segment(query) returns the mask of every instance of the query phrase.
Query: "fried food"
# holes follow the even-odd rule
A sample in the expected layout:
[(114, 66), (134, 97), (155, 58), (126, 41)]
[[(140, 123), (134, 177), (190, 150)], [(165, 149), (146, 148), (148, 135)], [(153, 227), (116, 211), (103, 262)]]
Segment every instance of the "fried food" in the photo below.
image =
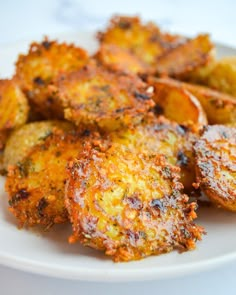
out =
[(194, 148), (196, 153), (196, 169), (198, 184), (208, 198), (218, 206), (231, 211), (236, 211), (236, 128), (232, 128), (220, 125), (215, 125), (213, 126), (208, 126), (202, 136), (197, 142)]
[(207, 115), (208, 120), (210, 124), (231, 124), (236, 123), (236, 99), (231, 96), (221, 92), (215, 91), (207, 87), (191, 84), (185, 83), (183, 87), (192, 93), (199, 100)]
[(236, 100), (236, 59), (235, 55), (230, 57), (225, 57), (215, 62), (214, 64), (208, 72), (208, 73), (204, 78), (204, 79), (203, 83), (208, 86), (212, 88), (229, 94), (235, 97)]
[(11, 131), (21, 126), (27, 121), (29, 108), (27, 100), (25, 96), (14, 80), (0, 80), (0, 150), (3, 150), (7, 139)]
[(151, 97), (151, 92), (147, 85), (140, 79), (133, 75), (128, 75), (124, 73), (112, 73), (94, 64), (91, 64), (78, 71), (61, 76), (58, 80), (56, 91), (58, 96), (63, 102), (65, 118), (77, 125), (83, 124), (90, 125), (95, 125), (104, 130), (115, 130), (132, 124), (139, 123), (147, 111), (155, 105)]
[(29, 100), (30, 103), (35, 112), (40, 114), (43, 118), (48, 119), (58, 118), (59, 119), (63, 118), (63, 110), (59, 100), (48, 90), (48, 86), (57, 76), (60, 72), (66, 72), (79, 69), (88, 62), (88, 55), (86, 51), (71, 44), (59, 43), (56, 41), (50, 41), (46, 38), (40, 43), (33, 42), (30, 46), (29, 52), (25, 55), (21, 54), (16, 63), (16, 73), (15, 75), (21, 87)]
[[(207, 118), (210, 124), (228, 124), (236, 122), (236, 101), (233, 97), (228, 95), (211, 89), (206, 87), (194, 84), (186, 83), (182, 82), (172, 79), (168, 78), (156, 79), (151, 78), (150, 81), (156, 83), (152, 81), (157, 81), (161, 83), (167, 87), (174, 87), (181, 90), (186, 90), (190, 92), (198, 99), (202, 106), (207, 116)], [(155, 96), (153, 98), (155, 101)]]
[(234, 123), (230, 123), (225, 126), (232, 127), (236, 127), (236, 122)]
[(0, 132), (0, 153), (2, 154), (4, 150), (7, 140), (9, 136), (9, 131), (5, 130), (1, 131)]
[[(168, 88), (169, 87), (174, 87), (180, 89), (186, 90), (190, 92), (198, 99), (202, 106), (207, 116), (209, 124), (232, 124), (236, 123), (236, 101), (233, 97), (221, 92), (215, 91), (207, 87), (202, 86), (194, 84), (186, 83), (175, 80), (168, 78), (163, 79), (155, 79), (154, 81), (159, 81)], [(151, 84), (153, 82), (153, 77), (150, 80)], [(181, 112), (181, 109), (178, 109), (178, 112)], [(155, 101), (155, 96), (153, 98)], [(175, 110), (172, 111), (175, 113)]]
[(53, 120), (55, 121), (45, 121), (29, 123), (14, 131), (12, 133), (8, 139), (5, 147), (3, 159), (3, 167), (7, 170), (8, 165), (15, 165), (26, 157), (31, 148), (36, 145), (41, 144), (45, 141), (47, 137), (60, 130), (63, 131), (71, 131), (75, 127), (71, 123), (63, 121), (59, 121)]
[(113, 71), (120, 71), (129, 73), (140, 74), (144, 74), (148, 72), (151, 72), (151, 68), (133, 53), (130, 49), (122, 48), (113, 44), (102, 44), (99, 49), (95, 56), (96, 60), (105, 67)]
[(149, 155), (153, 155), (160, 154), (164, 155), (170, 164), (179, 166), (181, 169), (180, 173), (182, 182), (186, 191), (189, 192), (193, 191), (192, 183), (196, 181), (195, 174), (195, 166), (193, 150), (193, 145), (198, 138), (197, 134), (192, 133), (186, 126), (181, 125), (171, 122), (163, 117), (158, 118), (150, 114), (150, 115), (143, 120), (141, 124), (117, 131), (109, 134), (109, 140), (114, 143), (118, 143), (124, 145), (129, 150), (139, 149), (141, 153), (145, 153)]
[(116, 261), (128, 261), (140, 259), (150, 255), (165, 253), (174, 249), (185, 250), (195, 249), (195, 241), (201, 238), (201, 229), (192, 222), (196, 218), (195, 203), (188, 204), (188, 196), (181, 193), (182, 186), (178, 181), (178, 173), (179, 169), (168, 164), (163, 156), (157, 155), (152, 156), (140, 153), (135, 149), (131, 152), (121, 145), (113, 144), (108, 150), (102, 151), (95, 149), (86, 149), (69, 169), (69, 177), (66, 189), (66, 204), (73, 227), (73, 234), (70, 238), (70, 243), (78, 240), (83, 244), (104, 251)]
[(189, 91), (182, 87), (178, 87), (175, 83), (171, 83), (169, 79), (153, 79), (149, 82), (154, 88), (154, 93), (153, 97), (152, 97), (156, 104), (156, 109), (159, 113), (176, 122), (180, 124), (190, 125), (194, 126), (197, 130), (201, 128), (205, 125), (207, 125), (207, 120), (205, 112), (198, 100)]
[(83, 150), (82, 138), (81, 134), (59, 132), (48, 137), (42, 144), (32, 147), (26, 157), (14, 166), (10, 166), (8, 170), (8, 174), (5, 188), (9, 195), (9, 199), (10, 211), (14, 214), (18, 221), (20, 226), (30, 226), (39, 225), (48, 228), (57, 223), (62, 223), (68, 220), (67, 210), (64, 205), (65, 183), (67, 178), (66, 167), (68, 162), (76, 157), (79, 152)]
[(110, 20), (110, 24), (105, 32), (101, 32), (97, 35), (99, 40), (102, 45), (107, 44), (112, 44), (127, 50), (132, 53), (139, 59), (141, 63), (146, 64), (147, 68), (151, 68), (156, 66), (157, 57), (161, 55), (168, 50), (177, 46), (185, 41), (184, 37), (177, 35), (172, 35), (161, 32), (160, 30), (154, 23), (150, 22), (146, 24), (142, 24), (142, 23), (138, 17), (115, 16)]
[(186, 82), (196, 84), (204, 85), (204, 81), (209, 74), (212, 69), (214, 66), (216, 61), (216, 57), (213, 55), (211, 60), (208, 61), (208, 63), (202, 66), (200, 66), (189, 73), (183, 80)]
[(209, 65), (198, 69), (198, 70), (187, 77), (188, 81), (204, 85), (221, 92), (226, 93), (232, 96), (236, 99), (236, 56), (228, 56), (220, 59), (212, 61)]
[(199, 35), (193, 39), (190, 39), (186, 42), (181, 45), (176, 47), (171, 50), (167, 51), (157, 59), (156, 64), (157, 62), (157, 73), (162, 76), (169, 76), (183, 79), (187, 76), (193, 71), (209, 63), (213, 58), (213, 49), (214, 47), (210, 40), (208, 35)]

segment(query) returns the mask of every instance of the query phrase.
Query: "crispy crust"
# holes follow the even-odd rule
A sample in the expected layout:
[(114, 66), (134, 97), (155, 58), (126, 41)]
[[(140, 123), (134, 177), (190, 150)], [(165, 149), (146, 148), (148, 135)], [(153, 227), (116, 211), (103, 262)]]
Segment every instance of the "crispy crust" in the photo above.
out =
[(172, 80), (168, 79), (149, 79), (149, 83), (154, 87), (154, 92), (153, 99), (155, 102), (161, 113), (169, 119), (173, 120), (180, 124), (190, 125), (194, 125), (195, 129), (197, 130), (201, 129), (204, 125), (207, 125), (207, 120), (205, 112), (197, 98), (191, 94), (188, 90), (183, 87), (179, 87), (176, 83), (171, 83)]
[(35, 122), (27, 124), (16, 130), (12, 132), (8, 139), (5, 147), (3, 161), (3, 165), (6, 170), (9, 165), (15, 165), (26, 157), (28, 153), (32, 147), (44, 142), (47, 137), (59, 130), (64, 131), (68, 131), (73, 130), (74, 126), (69, 122), (56, 120), (47, 121)]
[(0, 149), (3, 149), (7, 139), (10, 132), (11, 131), (21, 126), (27, 121), (29, 109), (28, 103), (26, 98), (17, 84), (15, 80), (0, 80)]
[(150, 67), (156, 66), (156, 62), (157, 58), (165, 52), (177, 46), (186, 40), (182, 36), (174, 35), (167, 34), (160, 31), (160, 30), (154, 23), (150, 22), (146, 24), (142, 24), (142, 23), (138, 17), (116, 16), (110, 20), (110, 23), (106, 31), (98, 34), (98, 38), (101, 44), (113, 44), (119, 46), (120, 48), (127, 49), (131, 52), (143, 63)]
[(65, 182), (67, 177), (66, 170), (66, 166), (68, 162), (76, 157), (79, 152), (83, 149), (81, 134), (73, 133), (58, 132), (50, 136), (42, 144), (32, 147), (27, 156), (15, 166), (9, 167), (5, 188), (9, 195), (9, 199), (10, 211), (14, 214), (18, 221), (20, 226), (33, 226), (39, 224), (47, 228), (56, 223), (62, 223), (67, 221), (67, 211), (64, 205), (64, 198)]
[(94, 64), (90, 64), (80, 70), (61, 77), (58, 79), (56, 91), (64, 106), (65, 118), (77, 125), (83, 124), (90, 125), (96, 125), (103, 130), (112, 130), (121, 128), (132, 124), (139, 123), (145, 114), (154, 104), (148, 89), (148, 85), (136, 76), (123, 73), (112, 73)]
[(102, 44), (99, 49), (95, 56), (99, 63), (103, 65), (105, 67), (113, 71), (124, 72), (129, 73), (140, 74), (144, 74), (148, 72), (150, 73), (152, 70), (150, 67), (134, 54), (131, 50), (126, 48), (122, 48), (116, 45), (112, 44)]
[(194, 147), (196, 154), (196, 169), (198, 184), (207, 196), (218, 206), (231, 211), (236, 211), (236, 128), (232, 128), (220, 125), (216, 125), (214, 126), (209, 126)]
[(228, 56), (230, 57), (225, 57), (215, 62), (210, 69), (207, 76), (205, 77), (204, 84), (205, 84), (212, 88), (229, 94), (235, 97), (236, 97), (236, 57), (234, 56)]
[(70, 239), (70, 243), (78, 240), (83, 244), (104, 251), (108, 255), (113, 257), (114, 261), (127, 261), (140, 259), (150, 255), (165, 253), (174, 249), (187, 250), (194, 249), (196, 240), (201, 238), (201, 229), (192, 222), (196, 218), (195, 203), (188, 204), (188, 197), (181, 193), (182, 186), (178, 181), (178, 168), (169, 165), (161, 155), (150, 156), (138, 152), (139, 150), (128, 151), (121, 145), (114, 144), (107, 151), (87, 148), (69, 168), (69, 178), (66, 188), (66, 204), (73, 227), (73, 234)]
[(181, 181), (184, 185), (186, 192), (190, 192), (193, 190), (192, 183), (196, 181), (195, 174), (195, 164), (193, 150), (193, 146), (198, 139), (198, 135), (191, 132), (191, 130), (184, 126), (171, 122), (163, 117), (157, 118), (150, 113), (141, 124), (134, 126), (130, 126), (129, 129), (123, 129), (117, 132), (113, 132), (108, 135), (109, 141), (124, 145), (128, 150), (139, 149), (141, 153), (145, 153), (149, 155), (158, 154), (164, 155), (170, 164), (179, 166), (181, 169), (180, 176), (181, 174)]
[(183, 79), (183, 78), (187, 77), (190, 73), (198, 68), (203, 66), (209, 63), (213, 59), (212, 53), (214, 47), (210, 40), (208, 35), (199, 35), (193, 39), (189, 39), (188, 41), (181, 45), (166, 52), (157, 59), (157, 73), (160, 75), (169, 76)]
[[(215, 91), (207, 87), (202, 86), (194, 84), (186, 83), (176, 80), (168, 78), (156, 79), (150, 78), (150, 82), (155, 84), (155, 80), (159, 81), (164, 84), (170, 87), (175, 87), (181, 89), (186, 90), (190, 92), (198, 99), (207, 115), (207, 118), (210, 124), (231, 124), (236, 123), (236, 102), (235, 98), (231, 96), (221, 92)], [(155, 101), (155, 96), (153, 98)]]
[(88, 55), (86, 51), (81, 48), (76, 47), (72, 44), (60, 43), (56, 41), (50, 41), (46, 38), (40, 43), (33, 42), (30, 46), (30, 49), (26, 55), (21, 54), (16, 63), (16, 73), (15, 75), (22, 89), (27, 96), (32, 107), (36, 113), (38, 113), (46, 119), (63, 118), (63, 112), (61, 104), (53, 94), (48, 90), (48, 86), (57, 76), (60, 72), (66, 72), (79, 69), (88, 62)]

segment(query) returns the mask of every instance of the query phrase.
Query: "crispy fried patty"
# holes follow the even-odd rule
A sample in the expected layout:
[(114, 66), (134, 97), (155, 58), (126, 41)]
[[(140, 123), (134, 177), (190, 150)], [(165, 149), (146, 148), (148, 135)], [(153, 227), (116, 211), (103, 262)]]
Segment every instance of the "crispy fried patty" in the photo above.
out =
[(197, 142), (194, 148), (196, 153), (196, 171), (199, 184), (204, 193), (215, 203), (219, 206), (232, 211), (236, 211), (236, 128), (232, 128), (220, 125), (213, 126), (208, 126), (202, 136)]
[(73, 132), (68, 134), (58, 131), (57, 133), (50, 136), (42, 143), (31, 148), (26, 157), (15, 165), (9, 168), (6, 184), (6, 190), (9, 195), (9, 200), (10, 210), (17, 218), (20, 226), (26, 225), (31, 226), (38, 224), (48, 227), (56, 223), (61, 223), (67, 221), (67, 211), (64, 205), (64, 200), (65, 182), (67, 177), (66, 168), (68, 161), (73, 160), (83, 148), (82, 139), (82, 135)]
[(193, 38), (171, 50), (167, 51), (157, 59), (157, 71), (159, 75), (166, 75), (178, 78), (184, 78), (188, 77), (189, 73), (209, 63), (213, 58), (213, 49), (214, 47), (210, 40), (208, 35), (198, 35), (197, 37)]
[(20, 86), (27, 96), (33, 110), (45, 119), (63, 118), (63, 110), (61, 104), (53, 94), (48, 91), (48, 86), (57, 76), (60, 72), (66, 72), (79, 69), (88, 62), (88, 55), (85, 50), (82, 49), (71, 44), (59, 43), (56, 41), (50, 41), (46, 38), (40, 43), (33, 42), (30, 46), (29, 52), (25, 55), (21, 54), (16, 63), (16, 73), (15, 75), (18, 80)]
[(181, 43), (186, 39), (177, 35), (172, 35), (161, 32), (160, 30), (154, 23), (150, 22), (146, 24), (143, 24), (138, 17), (115, 16), (110, 20), (110, 24), (105, 32), (101, 32), (97, 35), (101, 44), (113, 44), (119, 46), (120, 48), (127, 49), (131, 52), (143, 63), (150, 67), (157, 64), (156, 63), (157, 58), (165, 52), (177, 46)]
[(67, 75), (63, 75), (58, 79), (57, 86), (57, 92), (64, 105), (65, 118), (71, 121), (77, 125), (83, 124), (90, 125), (95, 125), (104, 130), (115, 130), (135, 123), (139, 123), (145, 114), (155, 104), (151, 98), (148, 86), (140, 79), (134, 75), (130, 75), (123, 73), (112, 73), (103, 68), (92, 63), (80, 70)]
[(109, 149), (103, 151), (93, 148), (87, 148), (71, 165), (68, 172), (69, 178), (66, 188), (66, 204), (73, 227), (73, 234), (70, 239), (70, 243), (78, 240), (83, 244), (104, 251), (108, 255), (113, 257), (114, 261), (127, 261), (140, 259), (150, 255), (165, 253), (175, 249), (187, 250), (195, 248), (195, 241), (201, 237), (201, 229), (192, 222), (196, 218), (195, 203), (188, 204), (188, 196), (181, 194), (182, 184), (178, 182), (179, 176), (179, 168), (169, 165), (163, 156), (157, 155), (148, 155), (135, 148), (128, 150), (121, 144), (113, 144)]
[(195, 167), (193, 149), (193, 145), (199, 137), (190, 131), (187, 127), (170, 121), (162, 117), (157, 118), (150, 113), (142, 122), (141, 124), (124, 129), (117, 132), (109, 133), (110, 141), (122, 144), (128, 149), (132, 151), (134, 149), (139, 149), (141, 153), (154, 154), (162, 154), (167, 158), (168, 163), (179, 166), (181, 169), (181, 181), (184, 185), (185, 189), (189, 192), (193, 189), (192, 184), (195, 180)]
[(150, 66), (149, 66), (145, 63), (133, 53), (131, 49), (122, 48), (116, 45), (112, 44), (102, 44), (99, 49), (95, 56), (96, 60), (105, 67), (113, 71), (119, 71), (137, 74), (144, 74), (151, 71), (152, 70)]

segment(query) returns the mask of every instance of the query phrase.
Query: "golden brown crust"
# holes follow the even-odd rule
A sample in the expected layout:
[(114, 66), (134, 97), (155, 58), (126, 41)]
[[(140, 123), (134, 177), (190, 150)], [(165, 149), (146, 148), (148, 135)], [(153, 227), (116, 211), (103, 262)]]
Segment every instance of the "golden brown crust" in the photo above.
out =
[(208, 35), (198, 35), (195, 39), (190, 39), (186, 42), (181, 45), (176, 47), (171, 50), (167, 51), (157, 59), (157, 71), (159, 75), (172, 76), (170, 77), (185, 78), (190, 73), (196, 69), (205, 65), (212, 60), (212, 55), (213, 45), (210, 40)]
[(30, 49), (26, 55), (21, 54), (16, 63), (16, 73), (15, 75), (21, 87), (27, 96), (32, 107), (36, 113), (38, 113), (46, 119), (63, 118), (63, 112), (61, 104), (54, 95), (48, 91), (48, 86), (57, 76), (60, 72), (66, 72), (79, 69), (88, 62), (88, 55), (86, 51), (78, 47), (76, 47), (72, 44), (60, 43), (56, 41), (50, 41), (46, 38), (40, 43), (33, 42), (30, 46)]
[(156, 104), (156, 108), (159, 108), (159, 112), (168, 118), (180, 124), (190, 125), (194, 125), (196, 130), (201, 129), (205, 125), (207, 125), (207, 120), (205, 112), (201, 105), (195, 96), (192, 95), (189, 91), (182, 87), (180, 87), (174, 83), (171, 83), (171, 80), (167, 79), (150, 79), (149, 82), (154, 88), (154, 93), (152, 97)]
[(190, 193), (193, 189), (192, 184), (196, 180), (195, 175), (195, 164), (193, 150), (193, 146), (198, 139), (198, 135), (193, 133), (185, 126), (171, 122), (163, 117), (158, 118), (150, 114), (142, 122), (142, 123), (135, 126), (131, 126), (127, 129), (123, 129), (119, 131), (113, 132), (108, 135), (110, 141), (124, 145), (128, 150), (139, 149), (141, 153), (145, 153), (149, 155), (158, 154), (164, 155), (170, 164), (179, 166), (181, 169), (180, 176), (181, 174), (181, 181), (184, 185), (185, 190)]
[(101, 44), (101, 45), (98, 51), (95, 56), (96, 60), (105, 67), (113, 71), (124, 72), (128, 73), (141, 74), (153, 71), (150, 67), (139, 58), (129, 49), (120, 47), (116, 45), (112, 44)]
[(194, 148), (196, 153), (196, 171), (199, 185), (206, 195), (215, 203), (219, 206), (232, 211), (236, 211), (236, 128), (232, 128), (220, 125), (208, 126), (200, 139), (199, 139)]
[(236, 95), (236, 56), (228, 56), (222, 58), (218, 60), (214, 60), (209, 66), (204, 68), (200, 71), (189, 77), (189, 80), (201, 84), (205, 85), (211, 88), (227, 94), (232, 95), (235, 99)]
[(64, 200), (65, 182), (67, 177), (66, 170), (66, 166), (68, 162), (76, 157), (79, 152), (83, 149), (81, 134), (73, 133), (66, 133), (60, 131), (50, 136), (42, 143), (31, 148), (26, 157), (15, 166), (9, 167), (5, 188), (9, 195), (9, 200), (10, 210), (16, 217), (20, 226), (33, 226), (39, 224), (45, 227), (49, 227), (56, 223), (61, 223), (67, 221), (67, 211), (64, 205)]
[(64, 107), (65, 118), (77, 125), (83, 124), (90, 125), (96, 125), (103, 130), (115, 130), (132, 124), (139, 123), (145, 114), (154, 104), (148, 89), (148, 85), (136, 76), (123, 73), (112, 73), (99, 66), (91, 64), (78, 71), (61, 76), (58, 80), (56, 89), (58, 97), (63, 101)]
[(29, 109), (28, 103), (26, 98), (17, 84), (15, 80), (9, 80), (0, 80), (0, 149), (3, 149), (9, 134), (13, 130), (21, 126), (27, 121)]
[(7, 142), (8, 137), (9, 139), (10, 132), (5, 130), (4, 131), (0, 131), (0, 153), (2, 154), (4, 152), (5, 146)]
[(32, 147), (44, 142), (48, 136), (60, 130), (63, 131), (68, 131), (73, 130), (74, 126), (69, 122), (56, 120), (49, 121), (45, 121), (29, 123), (16, 130), (12, 132), (8, 139), (5, 147), (3, 161), (3, 165), (6, 170), (9, 165), (15, 165), (26, 157), (28, 153)]
[(116, 16), (110, 20), (110, 23), (106, 31), (98, 34), (98, 37), (101, 44), (113, 44), (119, 46), (120, 48), (127, 49), (131, 52), (143, 63), (150, 67), (156, 66), (157, 57), (161, 55), (165, 52), (177, 46), (186, 40), (182, 36), (174, 35), (167, 34), (160, 31), (160, 30), (154, 23), (150, 22), (146, 24), (142, 24), (142, 23), (138, 17)]
[(123, 145), (114, 144), (107, 151), (87, 148), (71, 166), (69, 170), (69, 178), (66, 188), (66, 204), (73, 227), (73, 235), (70, 239), (70, 243), (78, 240), (83, 244), (104, 251), (108, 255), (113, 257), (114, 261), (127, 261), (140, 259), (150, 255), (165, 253), (174, 249), (189, 250), (195, 248), (195, 241), (201, 238), (201, 229), (192, 222), (196, 218), (195, 203), (188, 204), (188, 197), (181, 193), (182, 186), (178, 181), (178, 168), (168, 165), (165, 159), (161, 155), (152, 156), (141, 153), (137, 150), (128, 151)]
[[(181, 89), (186, 90), (192, 93), (199, 101), (206, 112), (207, 118), (210, 124), (231, 124), (236, 123), (236, 102), (235, 98), (231, 96), (221, 92), (215, 91), (207, 87), (202, 86), (194, 84), (186, 83), (176, 80), (168, 78), (163, 78), (159, 79), (149, 78), (150, 83), (154, 83), (157, 81), (162, 83), (170, 87), (175, 87)], [(153, 98), (155, 101), (155, 96)]]

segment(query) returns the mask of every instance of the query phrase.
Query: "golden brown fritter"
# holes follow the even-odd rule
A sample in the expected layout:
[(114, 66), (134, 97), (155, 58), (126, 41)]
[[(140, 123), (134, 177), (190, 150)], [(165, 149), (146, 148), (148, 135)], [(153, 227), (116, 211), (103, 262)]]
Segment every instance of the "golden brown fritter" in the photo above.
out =
[(179, 166), (181, 169), (181, 180), (187, 192), (193, 191), (192, 183), (196, 181), (195, 174), (193, 145), (199, 137), (190, 131), (186, 126), (179, 125), (164, 118), (163, 117), (157, 118), (150, 114), (141, 124), (117, 131), (113, 132), (108, 135), (110, 141), (124, 145), (128, 150), (139, 149), (141, 153), (145, 153), (149, 155), (163, 154), (170, 164)]
[[(221, 92), (215, 91), (207, 87), (202, 86), (194, 84), (187, 83), (181, 82), (177, 80), (166, 78), (156, 79), (150, 78), (150, 83), (158, 81), (167, 86), (176, 88), (186, 90), (190, 92), (198, 99), (207, 115), (207, 118), (210, 124), (232, 124), (236, 123), (236, 99), (233, 97)], [(173, 111), (173, 116), (177, 113)], [(153, 98), (155, 101), (155, 94)], [(181, 112), (181, 110), (178, 111)]]
[(77, 125), (83, 124), (90, 125), (95, 125), (99, 127), (103, 130), (115, 130), (132, 124), (139, 123), (145, 114), (154, 104), (150, 94), (150, 90), (144, 82), (136, 76), (123, 73), (112, 73), (101, 67), (91, 64), (78, 71), (61, 76), (58, 81), (56, 89), (54, 91), (59, 97), (63, 101), (64, 107), (65, 118)]
[(139, 149), (127, 150), (123, 145), (113, 144), (107, 151), (87, 148), (69, 168), (69, 178), (66, 188), (66, 204), (73, 227), (73, 234), (70, 238), (70, 243), (78, 240), (83, 244), (103, 251), (108, 255), (113, 257), (114, 261), (127, 261), (140, 259), (150, 255), (165, 253), (175, 249), (190, 250), (195, 248), (195, 241), (201, 238), (201, 229), (192, 222), (196, 218), (195, 203), (188, 204), (188, 196), (181, 193), (182, 185), (178, 182), (179, 174), (179, 169), (168, 164), (163, 156), (157, 155), (149, 155), (141, 153)]
[(0, 80), (0, 149), (4, 148), (7, 138), (11, 131), (21, 126), (27, 121), (29, 108), (27, 100), (25, 96), (22, 92), (18, 85), (17, 85), (15, 80)]
[(65, 182), (67, 177), (66, 168), (68, 161), (73, 160), (83, 148), (82, 139), (80, 134), (72, 133), (67, 133), (59, 132), (50, 136), (43, 143), (33, 147), (24, 159), (17, 163), (17, 165), (9, 167), (5, 188), (9, 195), (9, 200), (10, 210), (16, 217), (20, 226), (33, 226), (39, 224), (47, 228), (56, 223), (62, 223), (68, 220), (67, 211), (64, 205), (64, 200)]
[(186, 42), (181, 45), (174, 48), (166, 52), (157, 59), (157, 71), (159, 75), (172, 76), (172, 77), (183, 78), (196, 69), (200, 67), (205, 65), (211, 61), (213, 57), (213, 45), (210, 40), (208, 35), (199, 35), (193, 39), (190, 39)]
[(58, 130), (67, 131), (73, 130), (74, 126), (70, 122), (54, 120), (50, 121), (45, 121), (29, 123), (16, 130), (12, 132), (7, 141), (4, 152), (3, 161), (3, 165), (6, 170), (9, 165), (15, 165), (19, 162), (25, 157), (26, 157), (28, 153), (32, 147), (37, 145), (43, 143), (46, 139), (49, 136), (53, 133), (57, 132)]
[(102, 44), (99, 49), (95, 56), (96, 60), (105, 67), (113, 71), (120, 71), (129, 73), (140, 74), (144, 74), (148, 72), (151, 72), (151, 68), (139, 58), (129, 49), (123, 48), (113, 44)]
[(154, 23), (150, 22), (146, 24), (142, 24), (138, 17), (116, 16), (110, 20), (110, 23), (106, 31), (98, 34), (98, 37), (101, 44), (112, 44), (124, 49), (127, 49), (131, 52), (143, 63), (150, 67), (156, 66), (157, 57), (161, 55), (168, 50), (177, 46), (185, 41), (185, 38), (177, 35), (172, 35), (161, 32), (160, 30)]
[(46, 119), (63, 118), (63, 111), (60, 103), (54, 95), (48, 91), (48, 85), (56, 78), (59, 73), (66, 72), (79, 69), (88, 62), (88, 55), (86, 51), (71, 44), (59, 43), (56, 41), (50, 41), (46, 38), (40, 43), (33, 42), (30, 46), (29, 52), (25, 55), (21, 54), (16, 63), (16, 73), (15, 75), (18, 80), (21, 87), (27, 96), (32, 107), (36, 113), (38, 113)]
[(171, 79), (152, 79), (148, 82), (154, 87), (154, 93), (152, 97), (156, 104), (156, 108), (159, 108), (159, 113), (176, 122), (180, 124), (191, 125), (197, 130), (201, 129), (205, 125), (207, 125), (207, 120), (205, 112), (200, 103), (195, 96), (192, 95), (189, 91), (182, 87), (180, 87), (174, 83), (170, 83)]
[(205, 194), (209, 198), (218, 206), (232, 211), (236, 211), (236, 128), (232, 128), (220, 125), (215, 125), (213, 126), (208, 126), (202, 136), (195, 145), (196, 159), (196, 170), (198, 183)]

